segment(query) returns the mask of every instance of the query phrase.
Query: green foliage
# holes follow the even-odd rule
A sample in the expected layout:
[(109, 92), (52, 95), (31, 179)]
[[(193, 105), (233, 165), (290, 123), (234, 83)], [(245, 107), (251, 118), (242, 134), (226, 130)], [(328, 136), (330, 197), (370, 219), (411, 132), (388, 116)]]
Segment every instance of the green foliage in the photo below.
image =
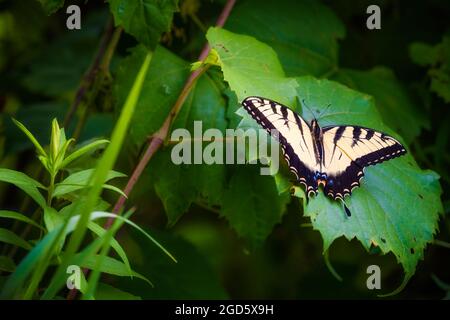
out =
[(200, 253), (198, 249), (189, 242), (179, 236), (166, 232), (162, 232), (156, 233), (152, 231), (155, 235), (157, 240), (166, 244), (177, 258), (179, 262), (175, 264), (165, 257), (161, 259), (154, 259), (158, 253), (155, 247), (143, 247), (138, 244), (145, 240), (142, 235), (135, 232), (131, 232), (130, 246), (139, 249), (135, 253), (135, 266), (136, 270), (148, 278), (154, 279), (154, 289), (150, 291), (147, 284), (137, 280), (129, 281), (124, 278), (118, 280), (116, 287), (132, 294), (137, 295), (145, 299), (224, 299), (228, 297), (220, 283), (220, 279), (206, 257)]
[[(165, 207), (170, 225), (174, 224), (178, 219), (190, 206), (195, 201), (206, 201), (210, 206), (219, 205), (222, 197), (225, 168), (219, 165), (175, 165), (170, 161), (171, 148), (166, 148), (156, 155), (150, 164), (154, 168), (150, 176), (152, 182)], [(173, 105), (179, 93), (188, 74), (189, 64), (183, 61), (165, 49), (158, 47), (153, 56), (148, 75), (144, 83), (144, 90), (139, 100), (137, 110), (132, 122), (130, 134), (133, 142), (139, 145), (145, 140), (147, 130), (156, 131), (162, 124), (165, 116)], [(204, 119), (202, 125), (204, 130), (211, 128), (216, 128), (224, 132), (227, 125), (225, 113), (225, 101), (220, 93), (222, 87), (209, 75), (205, 75), (196, 84), (171, 128), (186, 128), (193, 134), (193, 122), (198, 119)], [(135, 49), (132, 55), (119, 67), (118, 84), (116, 92), (120, 102), (122, 92), (126, 92), (133, 67), (142, 55), (143, 47)], [(203, 109), (208, 104), (208, 110)]]
[(424, 67), (428, 67), (427, 75), (431, 79), (430, 86), (430, 90), (432, 91), (442, 98), (446, 103), (450, 103), (450, 37), (445, 35), (440, 43), (433, 46), (419, 42), (412, 43), (410, 46), (410, 56), (413, 62)]
[(225, 28), (233, 32), (252, 36), (268, 45), (275, 50), (285, 71), (289, 76), (309, 74), (317, 76), (324, 76), (337, 68), (338, 60), (338, 47), (337, 40), (343, 38), (345, 34), (345, 29), (342, 23), (330, 9), (317, 1), (294, 1), (290, 0), (270, 1), (263, 1), (253, 0), (244, 2), (236, 7), (226, 24)]
[(51, 14), (55, 12), (64, 6), (64, 0), (38, 0), (42, 5), (46, 14), (50, 15)]
[(36, 53), (31, 61), (29, 68), (29, 72), (21, 79), (23, 84), (29, 91), (51, 97), (57, 97), (68, 96), (77, 86), (90, 63), (98, 44), (99, 36), (102, 30), (102, 24), (107, 20), (107, 16), (103, 13), (98, 13), (83, 20), (83, 32), (73, 32), (59, 38), (49, 45), (42, 48), (38, 47), (33, 49)]
[[(26, 290), (23, 297), (28, 297), (39, 282), (40, 273), (31, 275), (33, 266), (37, 263), (42, 266), (49, 263), (54, 254), (59, 255), (63, 247), (66, 235), (72, 231), (78, 223), (80, 216), (71, 217), (72, 213), (81, 206), (76, 204), (68, 214), (63, 215), (50, 206), (54, 197), (59, 197), (82, 189), (84, 191), (93, 187), (90, 183), (91, 177), (97, 173), (93, 168), (71, 174), (61, 182), (55, 184), (55, 178), (61, 170), (73, 161), (99, 146), (108, 142), (107, 140), (98, 140), (75, 151), (67, 156), (67, 152), (74, 139), (66, 139), (64, 129), (60, 128), (56, 120), (52, 121), (52, 131), (48, 152), (42, 146), (28, 129), (18, 121), (14, 120), (19, 129), (26, 135), (35, 146), (37, 155), (43, 166), (48, 172), (50, 176), (50, 185), (45, 187), (33, 179), (20, 172), (7, 169), (0, 169), (0, 179), (5, 182), (12, 183), (26, 192), (42, 207), (44, 214), (44, 222), (47, 235), (34, 248), (27, 242), (13, 232), (0, 227), (0, 241), (28, 250), (32, 250), (28, 256), (20, 265), (15, 274), (20, 271), (23, 275), (14, 276), (9, 280), (3, 295), (7, 297), (20, 297), (20, 289), (29, 275), (31, 279), (31, 285)], [(135, 276), (144, 280), (149, 280), (132, 270), (125, 252), (118, 242), (113, 238), (106, 241), (119, 255), (124, 262), (121, 262), (109, 257), (98, 256), (94, 254), (86, 255), (82, 253), (71, 256), (80, 266), (95, 270), (94, 272), (101, 272), (121, 276)], [(42, 228), (32, 220), (22, 214), (11, 211), (0, 210), (0, 217), (14, 219)], [(87, 227), (102, 240), (107, 238), (112, 233), (89, 221)], [(6, 256), (2, 261), (2, 270), (11, 272), (15, 270)], [(104, 178), (104, 182), (125, 175), (110, 170)], [(154, 242), (154, 239), (131, 221), (125, 219), (124, 222), (128, 223), (145, 233), (150, 240)], [(48, 202), (45, 201), (38, 188), (46, 189), (48, 193)], [(93, 214), (92, 218), (107, 217), (112, 217), (112, 214)], [(121, 191), (110, 185), (109, 189)], [(56, 278), (52, 284), (57, 283), (60, 279)], [(157, 244), (162, 249), (170, 255), (163, 247)], [(82, 206), (85, 211), (86, 206)]]
[(272, 232), (273, 226), (281, 222), (282, 215), (285, 211), (289, 197), (287, 192), (278, 197), (278, 191), (273, 178), (269, 176), (261, 176), (259, 173), (259, 168), (255, 166), (243, 166), (234, 171), (228, 187), (224, 194), (222, 214), (229, 222), (239, 235), (246, 239), (253, 249), (259, 247), (264, 242), (268, 235)]
[(39, 188), (46, 188), (40, 183), (21, 172), (3, 168), (0, 168), (0, 181), (12, 184), (24, 191), (42, 207), (45, 207), (45, 200), (41, 193), (39, 192)]
[(141, 43), (145, 45), (149, 48), (154, 48), (158, 42), (162, 32), (168, 31), (172, 22), (173, 13), (177, 10), (178, 0), (109, 0), (110, 8), (115, 20), (115, 24), (123, 27), (125, 31), (133, 35)]
[[(158, 46), (153, 53), (152, 58), (147, 75), (143, 84), (143, 89), (137, 104), (135, 112), (132, 119), (129, 135), (131, 142), (137, 145), (141, 145), (148, 137), (148, 132), (155, 132), (163, 124), (164, 118), (170, 110), (183, 86), (185, 80), (189, 73), (188, 64), (166, 49), (160, 46)], [(117, 101), (117, 105), (122, 105), (133, 83), (133, 80), (139, 69), (141, 63), (147, 53), (145, 46), (139, 46), (132, 49), (129, 55), (123, 59), (118, 68), (114, 90), (115, 96)]]
[(0, 228), (0, 242), (2, 242), (15, 245), (22, 248), (29, 250), (33, 247), (27, 242), (14, 233), (6, 229), (2, 228)]
[[(406, 89), (401, 84), (390, 69), (383, 67), (377, 67), (367, 71), (362, 71), (346, 69), (340, 69), (332, 78), (356, 90), (370, 95), (374, 97), (377, 108), (386, 124), (400, 134), (409, 145), (420, 134), (421, 129), (429, 127), (429, 122), (427, 117), (423, 111), (421, 111), (418, 105), (408, 93)], [(398, 121), (394, 119), (402, 119), (402, 121)]]

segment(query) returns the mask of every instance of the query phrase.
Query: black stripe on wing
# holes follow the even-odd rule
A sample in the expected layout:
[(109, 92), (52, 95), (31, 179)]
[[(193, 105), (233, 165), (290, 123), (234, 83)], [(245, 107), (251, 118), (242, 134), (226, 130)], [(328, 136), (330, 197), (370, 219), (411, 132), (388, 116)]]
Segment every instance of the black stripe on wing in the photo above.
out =
[[(406, 150), (402, 144), (392, 137), (384, 133), (368, 128), (356, 126), (331, 126), (322, 128), (325, 135), (328, 130), (337, 129), (333, 142), (343, 154), (352, 160), (349, 166), (342, 172), (338, 174), (329, 174), (327, 177), (327, 183), (324, 189), (325, 193), (335, 199), (342, 199), (347, 195), (351, 195), (353, 189), (360, 186), (361, 180), (364, 176), (364, 168), (371, 165), (375, 165), (400, 156), (406, 154)], [(354, 158), (350, 158), (351, 151), (345, 149), (348, 148), (353, 148), (359, 143), (364, 143), (372, 148), (376, 148), (376, 150)], [(344, 135), (347, 128), (352, 128), (352, 136)], [(391, 145), (386, 144), (388, 141), (394, 144)], [(377, 141), (373, 140), (375, 136)]]
[[(273, 114), (279, 115), (289, 123), (288, 114), (289, 112), (293, 113), (296, 123), (291, 123), (291, 125), (298, 125), (300, 132), (303, 132), (303, 128), (299, 116), (294, 112), (285, 106), (281, 104), (266, 98), (252, 96), (243, 100), (242, 104), (245, 110), (271, 135), (280, 143), (284, 157), (287, 162), (291, 172), (293, 172), (299, 182), (305, 186), (307, 196), (311, 193), (317, 194), (318, 186), (316, 181), (314, 178), (314, 172), (307, 167), (300, 159), (299, 155), (295, 153), (293, 148), (287, 140), (266, 116), (263, 112), (269, 106)], [(280, 106), (280, 115), (277, 111), (277, 106)], [(288, 123), (284, 125), (289, 129)], [(272, 131), (272, 130), (275, 130), (275, 136)]]

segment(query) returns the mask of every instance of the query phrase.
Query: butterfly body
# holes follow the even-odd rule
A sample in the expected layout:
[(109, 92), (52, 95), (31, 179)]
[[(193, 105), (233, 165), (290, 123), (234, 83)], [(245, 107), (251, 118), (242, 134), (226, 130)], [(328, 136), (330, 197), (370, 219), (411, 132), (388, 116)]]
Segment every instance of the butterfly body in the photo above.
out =
[(258, 97), (247, 97), (242, 103), (247, 112), (264, 128), (279, 141), (285, 158), (291, 171), (300, 183), (304, 185), (308, 196), (318, 193), (319, 185), (323, 187), (324, 193), (334, 199), (342, 199), (347, 195), (351, 195), (353, 189), (359, 186), (364, 174), (363, 168), (406, 154), (406, 151), (402, 144), (392, 137), (384, 133), (368, 128), (350, 125), (321, 127), (315, 118), (308, 124), (300, 115), (283, 105), (269, 99)]

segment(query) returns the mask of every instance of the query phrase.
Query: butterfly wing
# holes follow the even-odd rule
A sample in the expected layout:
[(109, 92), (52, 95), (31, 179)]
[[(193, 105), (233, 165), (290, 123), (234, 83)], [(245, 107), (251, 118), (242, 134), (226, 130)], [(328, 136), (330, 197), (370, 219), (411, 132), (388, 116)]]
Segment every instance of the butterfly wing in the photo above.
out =
[(283, 154), (288, 164), (290, 169), (295, 175), (298, 181), (306, 186), (307, 194), (312, 192), (317, 193), (317, 183), (314, 178), (314, 174), (318, 169), (320, 165), (320, 160), (316, 158), (314, 151), (312, 135), (310, 126), (296, 113), (280, 103), (264, 98), (258, 97), (249, 97), (243, 100), (242, 104), (245, 110), (265, 129), (276, 139), (280, 142)]
[(405, 154), (406, 150), (400, 142), (390, 136), (372, 129), (356, 126), (330, 126), (323, 128), (323, 138), (324, 154), (322, 164), (322, 169), (327, 175), (327, 183), (324, 189), (325, 194), (329, 195), (334, 199), (342, 199), (347, 195), (351, 194), (352, 190), (360, 185), (360, 181), (364, 174), (363, 169), (368, 166), (377, 164)]

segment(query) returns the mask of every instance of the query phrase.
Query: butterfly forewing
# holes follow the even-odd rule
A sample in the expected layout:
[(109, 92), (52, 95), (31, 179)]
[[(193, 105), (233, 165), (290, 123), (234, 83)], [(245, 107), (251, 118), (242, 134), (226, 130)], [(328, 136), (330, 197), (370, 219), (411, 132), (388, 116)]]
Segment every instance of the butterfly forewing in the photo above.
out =
[(248, 97), (242, 103), (247, 112), (264, 128), (272, 135), (273, 130), (277, 131), (275, 138), (280, 142), (284, 156), (291, 170), (296, 176), (299, 181), (306, 186), (308, 192), (317, 190), (317, 184), (314, 179), (314, 174), (318, 169), (320, 165), (320, 161), (314, 156), (313, 140), (310, 126), (296, 113), (281, 104), (271, 100), (259, 97)]
[(325, 152), (322, 160), (323, 166), (323, 171), (328, 175), (328, 180), (324, 190), (326, 194), (334, 198), (344, 198), (345, 195), (350, 194), (354, 188), (360, 186), (360, 180), (364, 175), (363, 168), (372, 165), (397, 157), (406, 153), (405, 148), (397, 140), (390, 136), (372, 129), (356, 126), (331, 126), (323, 128), (323, 143)]

